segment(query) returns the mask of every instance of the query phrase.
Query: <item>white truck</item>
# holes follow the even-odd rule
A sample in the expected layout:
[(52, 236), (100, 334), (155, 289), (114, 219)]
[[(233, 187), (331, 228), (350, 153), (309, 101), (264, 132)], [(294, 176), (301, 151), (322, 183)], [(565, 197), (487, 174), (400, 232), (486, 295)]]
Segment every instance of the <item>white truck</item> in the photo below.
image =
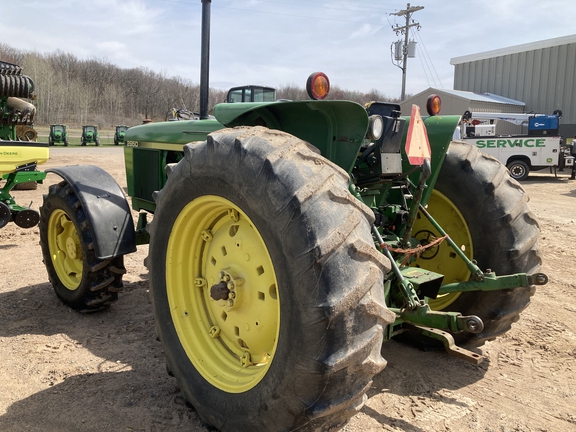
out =
[[(556, 111), (553, 115), (535, 114), (495, 113), (474, 112), (466, 111), (463, 116), (460, 127), (461, 139), (478, 147), (481, 151), (491, 155), (497, 159), (509, 169), (511, 176), (517, 180), (523, 180), (528, 177), (529, 172), (545, 168), (570, 167), (574, 165), (574, 156), (566, 155), (562, 146), (564, 141), (558, 132), (560, 112)], [(528, 126), (528, 135), (496, 135), (496, 125), (499, 120), (523, 126)]]

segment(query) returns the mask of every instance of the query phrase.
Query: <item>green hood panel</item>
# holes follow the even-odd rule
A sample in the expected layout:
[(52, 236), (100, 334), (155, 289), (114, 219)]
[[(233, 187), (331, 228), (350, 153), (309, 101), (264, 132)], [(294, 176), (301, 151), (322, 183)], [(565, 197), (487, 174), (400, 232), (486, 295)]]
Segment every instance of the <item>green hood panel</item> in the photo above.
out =
[(213, 119), (201, 120), (172, 121), (166, 122), (150, 123), (129, 128), (126, 132), (126, 140), (131, 141), (160, 143), (179, 144), (183, 145), (193, 141), (204, 141), (209, 133), (223, 128), (222, 124)]
[(218, 121), (228, 127), (233, 127), (242, 125), (251, 126), (265, 126), (271, 129), (281, 130), (296, 136), (310, 143), (319, 149), (323, 156), (331, 160), (349, 173), (352, 169), (358, 152), (365, 137), (368, 126), (368, 115), (364, 107), (354, 102), (346, 101), (284, 101), (286, 102), (219, 104), (214, 109), (214, 115)]

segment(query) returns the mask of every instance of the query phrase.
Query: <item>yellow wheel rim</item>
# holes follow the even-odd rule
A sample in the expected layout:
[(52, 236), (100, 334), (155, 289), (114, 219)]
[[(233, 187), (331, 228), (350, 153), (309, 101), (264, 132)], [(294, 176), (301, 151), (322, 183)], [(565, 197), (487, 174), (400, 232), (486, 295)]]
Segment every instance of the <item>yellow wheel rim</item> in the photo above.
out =
[(241, 393), (254, 387), (266, 374), (273, 360), (277, 345), (280, 325), (280, 304), (274, 267), (266, 246), (259, 232), (250, 219), (239, 207), (224, 198), (210, 195), (200, 197), (192, 201), (181, 211), (172, 228), (166, 256), (166, 280), (168, 301), (173, 322), (180, 341), (188, 357), (200, 374), (214, 386), (229, 393)]
[(53, 212), (50, 216), (47, 229), (48, 237), (48, 245), (51, 258), (54, 269), (60, 281), (66, 288), (72, 291), (78, 288), (82, 279), (83, 269), (83, 260), (82, 249), (77, 231), (72, 221), (66, 212), (59, 209)]
[[(464, 218), (456, 206), (444, 195), (436, 190), (433, 190), (428, 203), (428, 211), (455, 243), (469, 259), (473, 259), (473, 245), (469, 229)], [(444, 276), (443, 284), (468, 281), (470, 277), (470, 271), (447, 242), (442, 242), (439, 246), (433, 247), (425, 251), (416, 261), (413, 265), (445, 275)], [(419, 213), (413, 230), (414, 236), (422, 244), (427, 244), (441, 236), (423, 214)], [(455, 301), (462, 293), (452, 293), (437, 296), (437, 299), (428, 299), (428, 303), (433, 310), (443, 310)]]

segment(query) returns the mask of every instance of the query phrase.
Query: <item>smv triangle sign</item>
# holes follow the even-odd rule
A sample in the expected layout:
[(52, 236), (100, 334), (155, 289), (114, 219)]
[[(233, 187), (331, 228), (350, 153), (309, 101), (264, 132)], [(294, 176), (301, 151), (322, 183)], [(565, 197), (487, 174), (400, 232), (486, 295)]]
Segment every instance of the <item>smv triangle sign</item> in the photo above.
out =
[(430, 159), (431, 155), (431, 151), (425, 126), (420, 114), (420, 108), (416, 105), (412, 105), (412, 109), (410, 122), (405, 149), (409, 162), (412, 165), (418, 166), (423, 164), (425, 159)]

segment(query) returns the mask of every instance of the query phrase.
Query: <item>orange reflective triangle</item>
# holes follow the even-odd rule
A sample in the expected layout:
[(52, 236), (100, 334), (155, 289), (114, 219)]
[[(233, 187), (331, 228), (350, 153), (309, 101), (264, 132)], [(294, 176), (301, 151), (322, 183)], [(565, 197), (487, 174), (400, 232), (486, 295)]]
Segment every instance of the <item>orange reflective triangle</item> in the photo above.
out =
[(431, 150), (425, 125), (420, 114), (420, 108), (416, 105), (412, 105), (412, 109), (405, 149), (410, 165), (422, 165), (425, 159), (430, 159), (431, 155)]

